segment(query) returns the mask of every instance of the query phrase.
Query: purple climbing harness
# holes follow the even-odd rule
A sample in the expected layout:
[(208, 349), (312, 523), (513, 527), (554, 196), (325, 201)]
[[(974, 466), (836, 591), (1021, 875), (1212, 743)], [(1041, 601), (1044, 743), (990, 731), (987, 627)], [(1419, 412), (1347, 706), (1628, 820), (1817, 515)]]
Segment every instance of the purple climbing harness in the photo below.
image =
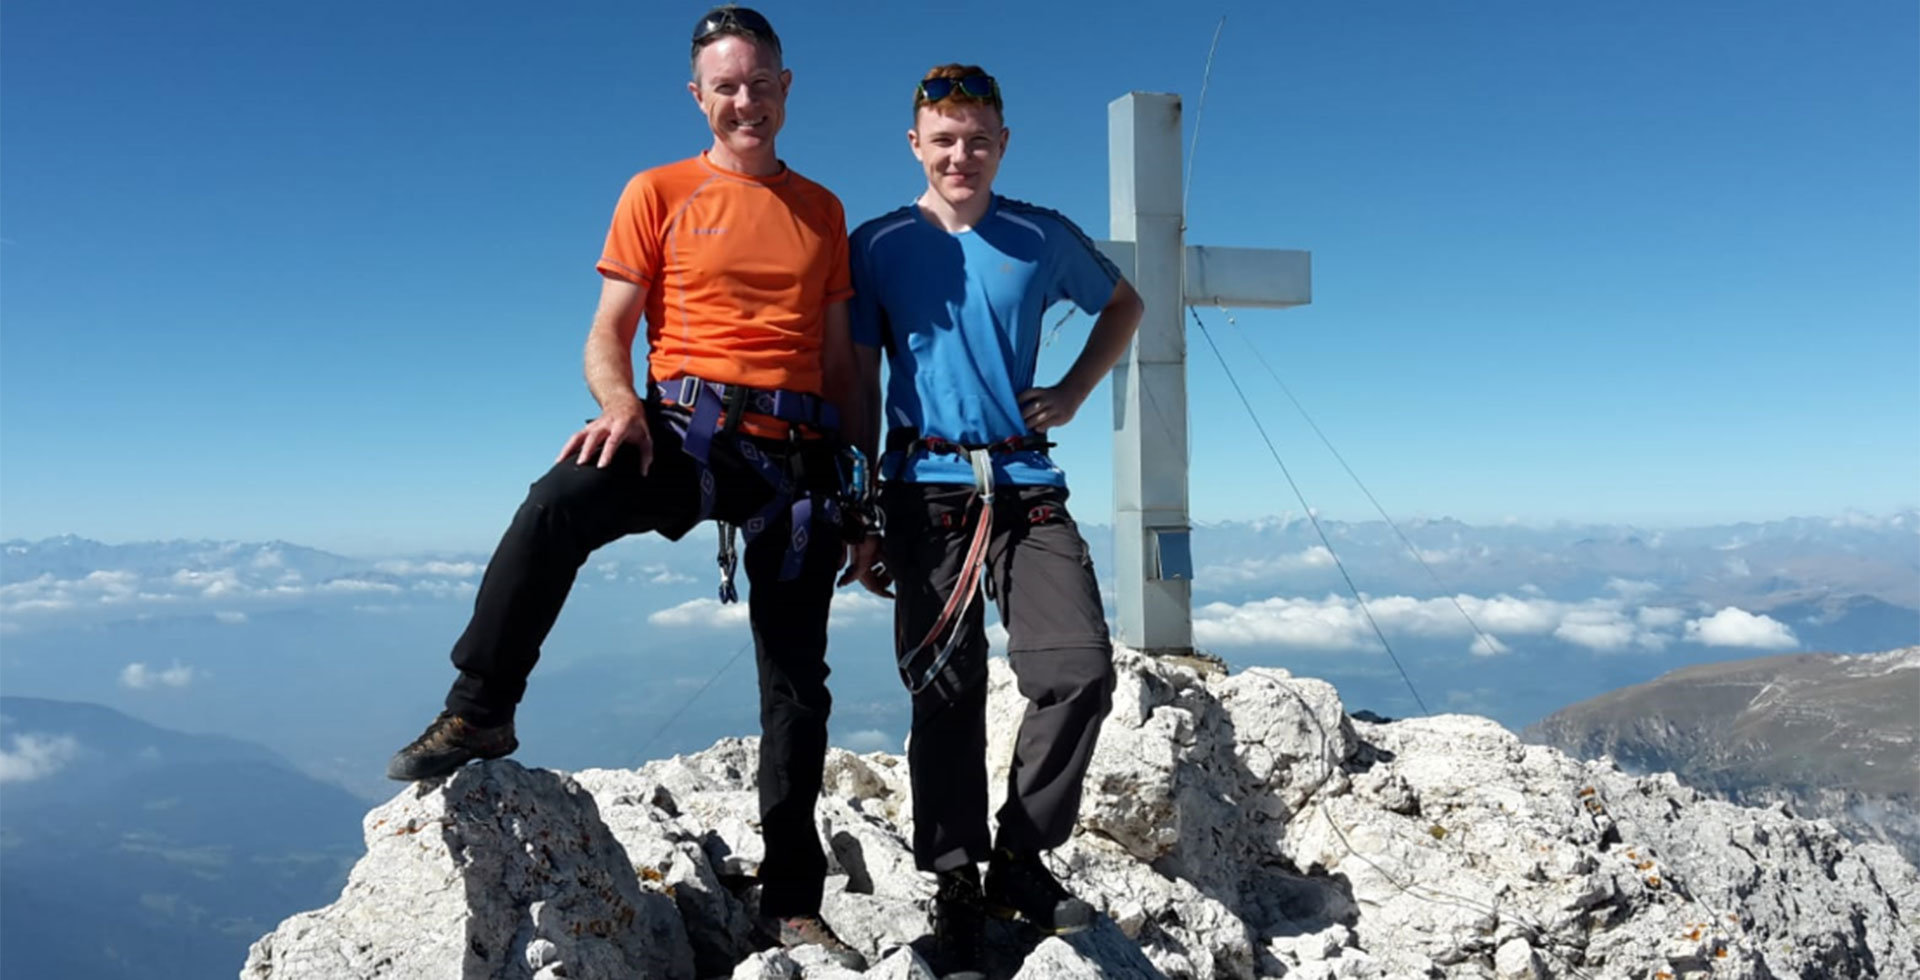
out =
[[(796, 473), (784, 469), (760, 447), (737, 431), (742, 416), (749, 412), (788, 423), (788, 443), (798, 450), (800, 425), (829, 433), (838, 432), (838, 410), (818, 396), (800, 392), (723, 384), (689, 376), (650, 384), (650, 394), (687, 412), (667, 415), (682, 441), (684, 451), (698, 463), (700, 496), (697, 521), (712, 516), (717, 491), (710, 459), (715, 438), (731, 439), (734, 450), (773, 490), (771, 500), (741, 526), (748, 545), (776, 522), (782, 509), (788, 510), (789, 538), (779, 577), (782, 582), (798, 577), (804, 563), (816, 509), (815, 495), (800, 488)], [(719, 597), (722, 604), (738, 601), (734, 580), (738, 562), (731, 523), (721, 522), (718, 561), (721, 572)], [(832, 526), (841, 523), (839, 500), (831, 496), (819, 500), (820, 513)], [(797, 451), (791, 459), (798, 466)]]

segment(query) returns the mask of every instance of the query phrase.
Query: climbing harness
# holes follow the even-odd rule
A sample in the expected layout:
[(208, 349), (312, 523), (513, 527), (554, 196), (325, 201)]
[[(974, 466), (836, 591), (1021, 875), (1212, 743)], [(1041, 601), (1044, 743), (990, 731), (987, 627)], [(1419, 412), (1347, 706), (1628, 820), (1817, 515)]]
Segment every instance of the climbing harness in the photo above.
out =
[[(993, 456), (1012, 452), (1048, 450), (1054, 444), (1037, 435), (1017, 436), (982, 445), (968, 445), (937, 437), (922, 437), (910, 431), (896, 431), (888, 441), (902, 450), (906, 459), (919, 452), (964, 456), (970, 463), (974, 477), (973, 493), (958, 517), (963, 528), (978, 501), (977, 519), (954, 587), (940, 613), (925, 636), (909, 650), (901, 641), (897, 665), (912, 695), (919, 695), (940, 675), (957, 648), (976, 593), (991, 593), (991, 578), (985, 574), (987, 554), (993, 534), (995, 503)], [(1052, 518), (1055, 509), (1044, 505), (1033, 508), (1028, 518), (1037, 524)], [(917, 665), (929, 651), (932, 658), (923, 669)], [(953, 527), (951, 519), (943, 516), (943, 527)]]
[[(775, 523), (782, 509), (789, 513), (789, 538), (779, 577), (782, 582), (797, 577), (804, 563), (817, 507), (830, 525), (843, 525), (842, 499), (846, 496), (844, 475), (840, 492), (826, 497), (804, 490), (807, 483), (805, 455), (801, 450), (803, 428), (826, 434), (838, 433), (838, 411), (823, 399), (810, 393), (725, 384), (689, 376), (649, 384), (650, 396), (674, 410), (665, 417), (682, 440), (683, 450), (698, 464), (700, 499), (695, 522), (712, 517), (718, 487), (710, 459), (716, 439), (729, 440), (732, 448), (773, 491), (767, 503), (739, 527), (721, 520), (716, 562), (720, 570), (719, 599), (723, 604), (738, 601), (735, 579), (740, 557), (735, 536), (742, 531), (748, 545)], [(789, 449), (784, 467), (765, 450), (738, 430), (747, 412), (784, 422)]]

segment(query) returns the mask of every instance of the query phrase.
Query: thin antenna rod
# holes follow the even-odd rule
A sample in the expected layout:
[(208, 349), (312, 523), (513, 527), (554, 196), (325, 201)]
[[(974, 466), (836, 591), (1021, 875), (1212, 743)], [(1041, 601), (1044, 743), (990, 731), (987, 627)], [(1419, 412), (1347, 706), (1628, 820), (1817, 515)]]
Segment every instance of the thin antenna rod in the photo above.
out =
[(1218, 24), (1211, 43), (1203, 74), (1203, 83), (1194, 118), (1195, 125), (1186, 161), (1187, 172), (1183, 188), (1181, 218), (1181, 227), (1183, 234), (1187, 227), (1188, 204), (1202, 116), (1206, 99), (1214, 57), (1227, 17), (1223, 15)]

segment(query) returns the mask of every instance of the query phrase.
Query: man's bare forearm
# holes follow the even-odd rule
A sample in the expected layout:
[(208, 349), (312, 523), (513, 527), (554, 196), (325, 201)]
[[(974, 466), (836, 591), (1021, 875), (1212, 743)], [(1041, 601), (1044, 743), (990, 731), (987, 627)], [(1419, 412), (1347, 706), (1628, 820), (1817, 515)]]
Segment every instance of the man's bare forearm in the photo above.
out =
[(1144, 304), (1131, 286), (1123, 279), (1117, 284), (1115, 294), (1102, 310), (1090, 332), (1089, 338), (1080, 355), (1059, 384), (1084, 400), (1127, 351), (1144, 312)]
[(602, 293), (592, 321), (584, 352), (584, 374), (590, 392), (604, 412), (614, 406), (633, 407), (643, 399), (634, 384), (633, 346), (646, 295), (645, 288), (636, 283), (613, 278), (603, 280)]
[(642, 400), (635, 387), (632, 351), (632, 329), (622, 332), (616, 327), (604, 330), (597, 324), (589, 336), (585, 351), (584, 362), (585, 377), (589, 390), (603, 411), (615, 404), (630, 404)]

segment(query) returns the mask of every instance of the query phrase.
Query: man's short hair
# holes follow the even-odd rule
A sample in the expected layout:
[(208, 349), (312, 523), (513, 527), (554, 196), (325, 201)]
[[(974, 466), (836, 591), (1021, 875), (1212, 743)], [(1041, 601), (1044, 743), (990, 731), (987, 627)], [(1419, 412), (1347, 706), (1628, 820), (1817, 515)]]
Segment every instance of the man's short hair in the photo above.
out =
[[(978, 65), (954, 63), (935, 66), (927, 71), (915, 89), (913, 108), (916, 124), (921, 107), (931, 107), (937, 112), (942, 111), (942, 106), (949, 104), (982, 104), (992, 106), (1004, 121), (1004, 108), (1000, 88), (994, 78)], [(957, 81), (971, 76), (979, 76), (986, 79), (990, 90), (986, 96), (975, 95), (956, 85), (950, 94), (936, 100), (931, 100), (926, 97), (925, 83), (938, 79)]]
[(693, 29), (690, 62), (696, 79), (699, 53), (706, 47), (724, 37), (738, 37), (767, 48), (775, 55), (776, 65), (783, 59), (782, 45), (770, 22), (765, 16), (753, 9), (735, 4), (725, 4), (713, 8), (698, 21)]

